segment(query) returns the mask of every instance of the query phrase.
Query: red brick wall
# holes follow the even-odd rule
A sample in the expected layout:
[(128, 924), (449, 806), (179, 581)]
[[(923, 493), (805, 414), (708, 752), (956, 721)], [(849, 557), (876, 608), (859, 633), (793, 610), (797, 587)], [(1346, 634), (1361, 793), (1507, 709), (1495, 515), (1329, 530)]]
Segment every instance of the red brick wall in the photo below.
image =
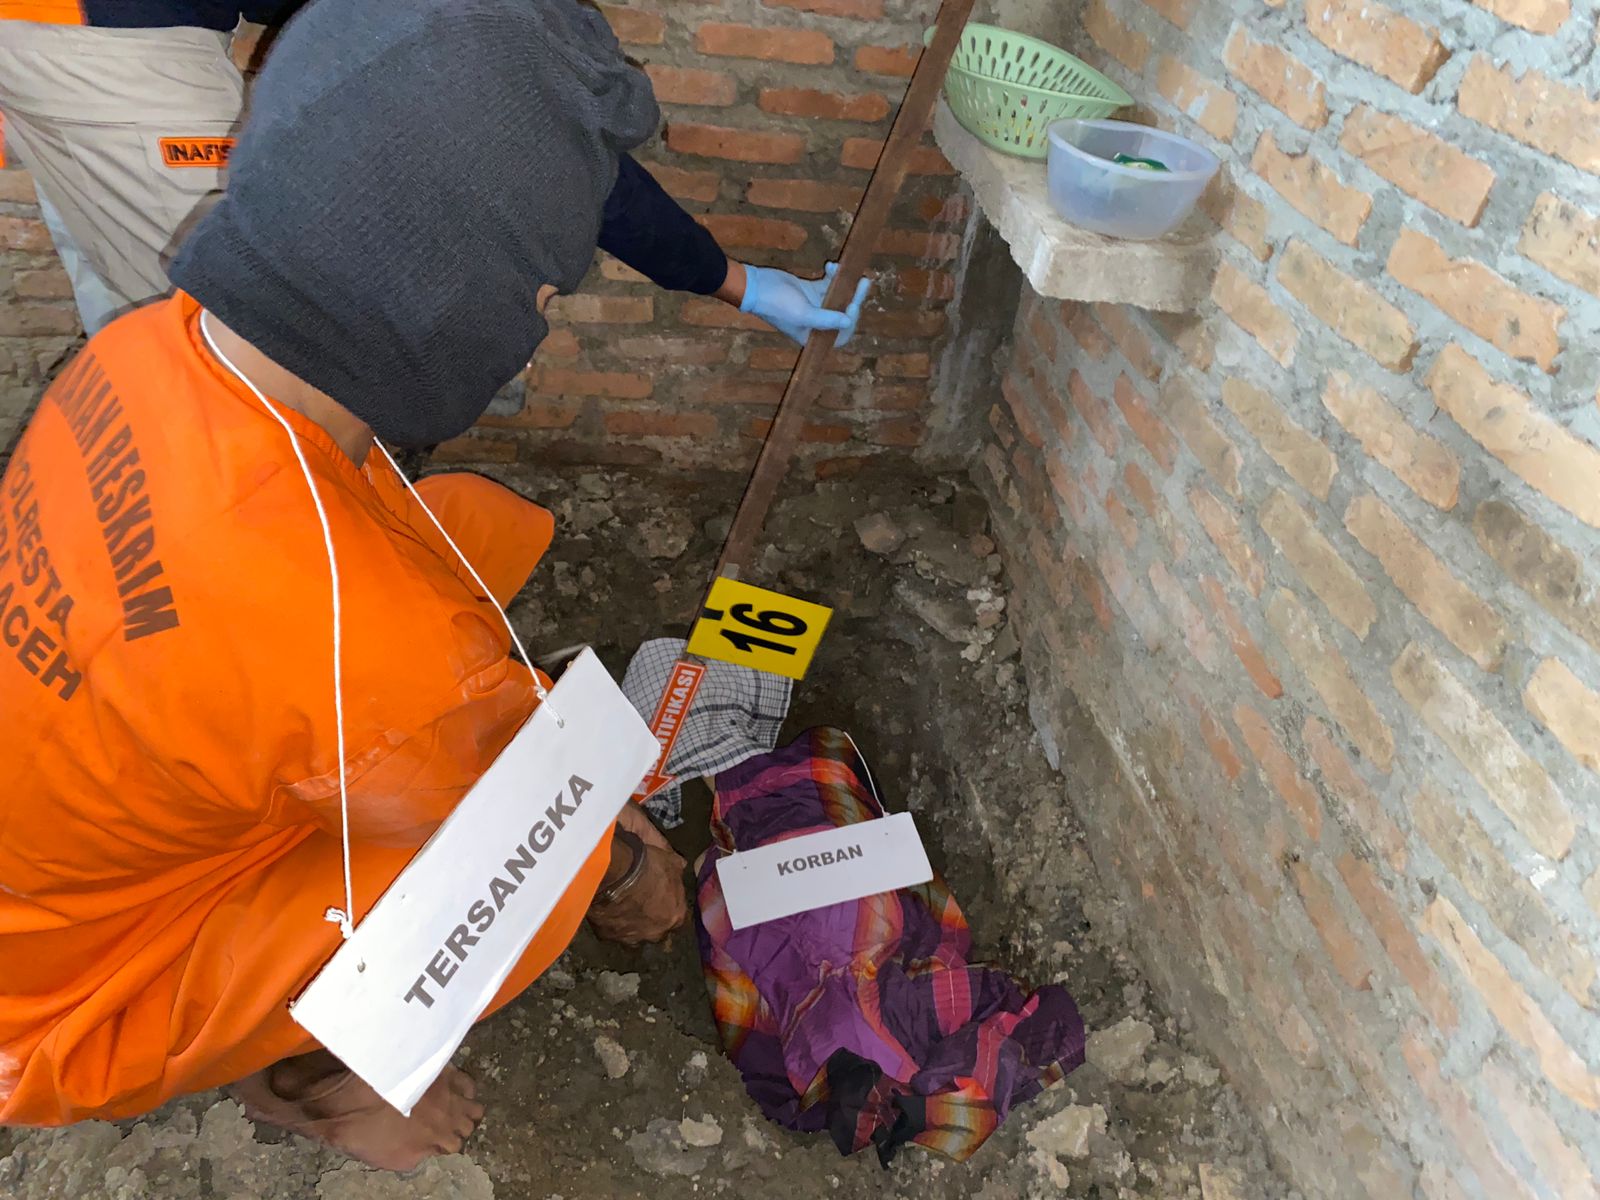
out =
[[(1591, 65), (1594, 9), (1560, 0), (1490, 0), (1385, 6), (1370, 0), (1090, 0), (1081, 48), (1145, 101), (1158, 122), (1197, 138), (1223, 156), (1228, 182), (1208, 204), (1224, 259), (1209, 304), (1187, 317), (1027, 300), (978, 472), (993, 495), (1014, 578), (1038, 725), (1060, 755), (1153, 974), (1211, 1040), (1309, 1195), (1381, 1200), (1600, 1196), (1600, 1027), (1594, 986), (1600, 927), (1600, 447), (1595, 334), (1600, 324), (1600, 112)], [(1093, 779), (1076, 765), (1094, 745), (1113, 768)]]
[[(647, 64), (667, 119), (666, 135), (640, 153), (666, 188), (707, 225), (734, 257), (814, 275), (836, 255), (914, 65), (912, 51), (936, 0), (858, 0), (783, 0), (656, 3), (604, 7), (628, 53)], [(526, 377), (526, 402), (518, 414), (490, 416), (479, 431), (439, 453), (456, 461), (505, 461), (519, 457), (736, 465), (752, 457), (796, 355), (791, 343), (718, 301), (662, 293), (605, 256), (580, 293), (554, 305), (554, 330)], [(965, 210), (943, 158), (930, 144), (921, 154), (880, 246), (880, 289), (857, 343), (838, 356), (821, 409), (807, 431), (810, 458), (844, 458), (922, 444), (934, 345), (942, 334)], [(14, 423), (36, 395), (42, 376), (77, 330), (72, 307), (22, 171), (0, 172), (0, 419)]]

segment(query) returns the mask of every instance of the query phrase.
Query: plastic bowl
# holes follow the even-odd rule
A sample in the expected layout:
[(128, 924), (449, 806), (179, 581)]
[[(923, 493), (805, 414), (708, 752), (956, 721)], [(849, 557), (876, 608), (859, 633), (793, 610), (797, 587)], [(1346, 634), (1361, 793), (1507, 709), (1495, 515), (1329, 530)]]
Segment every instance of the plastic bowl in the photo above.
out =
[[(1213, 153), (1189, 139), (1145, 126), (1107, 119), (1074, 119), (1055, 122), (1048, 128), (1048, 180), (1051, 205), (1068, 222), (1116, 238), (1143, 240), (1158, 239), (1177, 227), (1189, 214), (1221, 164)], [(1164, 163), (1166, 171), (1121, 165), (1112, 161), (1118, 154)]]

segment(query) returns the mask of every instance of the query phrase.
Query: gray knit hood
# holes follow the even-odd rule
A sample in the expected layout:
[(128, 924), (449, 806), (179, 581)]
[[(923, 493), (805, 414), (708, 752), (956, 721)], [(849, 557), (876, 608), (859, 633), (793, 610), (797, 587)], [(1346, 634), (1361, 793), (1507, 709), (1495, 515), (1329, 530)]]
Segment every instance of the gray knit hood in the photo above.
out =
[(618, 155), (649, 138), (661, 119), (647, 78), (628, 64), (601, 15), (573, 0), (313, 0), (283, 30), (256, 83), (245, 128), (230, 160), (227, 194), (191, 233), (169, 271), (170, 278), (252, 345), (362, 418), (385, 441), (410, 446), (433, 444), (462, 433), (478, 419), (497, 390), (521, 370), (549, 329), (534, 303), (541, 284), (573, 291), (593, 260), (604, 202), (615, 182)]

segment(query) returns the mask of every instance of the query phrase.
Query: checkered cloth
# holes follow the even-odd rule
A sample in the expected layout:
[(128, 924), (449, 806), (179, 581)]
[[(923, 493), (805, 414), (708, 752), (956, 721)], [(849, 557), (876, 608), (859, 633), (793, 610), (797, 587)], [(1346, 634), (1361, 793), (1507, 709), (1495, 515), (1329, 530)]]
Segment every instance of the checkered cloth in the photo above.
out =
[(885, 1165), (909, 1141), (964, 1161), (992, 1134), (1013, 1107), (1039, 1094), (1084, 1062), (1086, 1030), (1072, 997), (1060, 986), (1046, 986), (1028, 995), (1003, 972), (970, 963), (971, 937), (963, 914), (943, 879), (732, 930), (715, 866), (725, 854), (882, 817), (865, 765), (848, 735), (826, 727), (803, 734), (788, 746), (715, 776), (711, 848), (699, 870), (698, 936), (704, 972), (724, 1050), (743, 1074), (747, 1091), (769, 1118), (795, 1131), (828, 1131), (842, 1154), (874, 1146)]
[[(683, 777), (712, 775), (773, 749), (788, 709), (793, 688), (790, 679), (727, 663), (708, 661), (706, 673), (664, 769), (667, 774)], [(675, 665), (685, 653), (685, 640), (668, 638), (644, 642), (628, 666), (621, 686), (626, 696), (647, 722), (652, 720)], [(647, 808), (663, 828), (670, 829), (682, 824), (681, 787), (674, 781), (646, 802)]]

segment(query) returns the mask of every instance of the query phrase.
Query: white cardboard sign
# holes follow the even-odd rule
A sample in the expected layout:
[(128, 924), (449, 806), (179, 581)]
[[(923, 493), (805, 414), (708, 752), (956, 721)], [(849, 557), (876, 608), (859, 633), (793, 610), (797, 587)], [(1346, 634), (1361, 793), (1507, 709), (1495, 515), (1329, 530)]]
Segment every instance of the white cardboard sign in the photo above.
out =
[(656, 739), (592, 652), (588, 649), (572, 663), (534, 714), (399, 876), (290, 1009), (292, 1017), (395, 1108), (406, 1114), (440, 1074), (661, 751)]
[(735, 930), (803, 912), (928, 882), (934, 875), (911, 814), (900, 813), (795, 838), (722, 857), (716, 864), (730, 923)]

